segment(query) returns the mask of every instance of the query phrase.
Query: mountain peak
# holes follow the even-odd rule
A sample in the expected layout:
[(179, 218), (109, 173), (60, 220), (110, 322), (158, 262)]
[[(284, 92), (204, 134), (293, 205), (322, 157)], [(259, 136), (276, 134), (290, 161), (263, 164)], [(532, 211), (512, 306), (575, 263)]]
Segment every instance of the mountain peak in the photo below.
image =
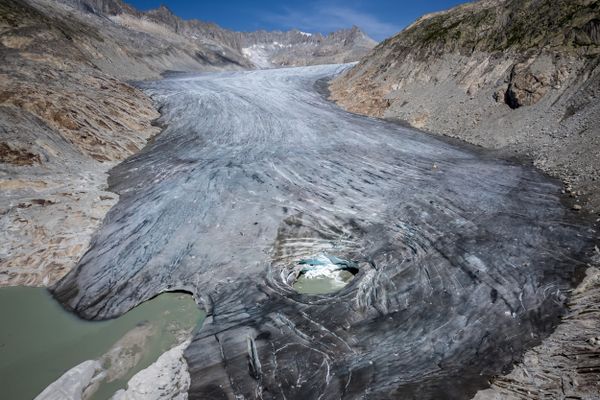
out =
[[(261, 30), (253, 32), (238, 32), (225, 29), (216, 24), (194, 19), (184, 19), (178, 16), (164, 3), (153, 9), (146, 11), (139, 11), (120, 0), (53, 0), (69, 4), (83, 11), (105, 16), (125, 15), (130, 18), (112, 18), (113, 22), (153, 37), (159, 40), (169, 42), (174, 38), (171, 33), (163, 36), (164, 28), (178, 35), (177, 43), (187, 48), (193, 59), (214, 68), (221, 68), (224, 64), (237, 68), (294, 66), (351, 62), (356, 61), (369, 52), (377, 44), (356, 25), (324, 35), (317, 31), (309, 32), (298, 29), (292, 29), (286, 32)], [(161, 25), (158, 29), (151, 24)], [(145, 20), (139, 24), (136, 19)]]
[(173, 30), (178, 31), (181, 24), (182, 20), (172, 12), (170, 8), (163, 4), (161, 4), (158, 8), (149, 10), (143, 13), (145, 17), (156, 22), (164, 24), (172, 28)]
[(148, 12), (151, 12), (159, 14), (168, 15), (175, 15), (169, 7), (164, 4), (161, 3), (158, 8), (149, 10)]

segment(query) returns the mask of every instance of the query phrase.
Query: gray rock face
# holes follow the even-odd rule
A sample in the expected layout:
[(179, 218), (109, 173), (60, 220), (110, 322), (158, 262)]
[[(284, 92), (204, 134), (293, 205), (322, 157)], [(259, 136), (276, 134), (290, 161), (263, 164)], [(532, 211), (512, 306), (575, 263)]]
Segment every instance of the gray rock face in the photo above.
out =
[(57, 380), (50, 385), (41, 393), (34, 400), (81, 400), (84, 396), (86, 389), (92, 386), (94, 378), (102, 369), (101, 365), (98, 361), (92, 360), (87, 360), (68, 371)]
[(552, 87), (560, 84), (558, 76), (561, 75), (550, 62), (545, 64), (543, 69), (535, 68), (535, 63), (536, 59), (531, 59), (526, 62), (514, 65), (510, 75), (509, 82), (504, 101), (513, 109), (521, 107), (534, 105), (544, 97)]
[[(182, 77), (142, 85), (161, 106), (166, 129), (152, 144), (111, 171), (110, 185), (120, 196), (78, 267), (52, 289), (57, 299), (83, 317), (97, 319), (113, 317), (165, 290), (190, 290), (210, 315), (185, 352), (191, 373), (190, 399), (262, 398), (266, 399), (441, 398), (468, 399), (493, 376), (502, 372), (555, 327), (568, 289), (575, 282), (574, 273), (591, 239), (587, 230), (558, 199), (559, 185), (533, 169), (513, 164), (394, 124), (347, 113), (324, 100), (314, 89), (315, 81), (341, 71), (345, 67), (325, 66)], [(324, 252), (357, 263), (360, 272), (342, 291), (328, 295), (304, 295), (294, 292), (286, 277), (300, 259)]]
[(158, 360), (147, 368), (139, 372), (128, 381), (128, 386), (126, 390), (119, 390), (112, 398), (112, 400), (186, 400), (188, 397), (187, 393), (190, 382), (190, 378), (186, 362), (183, 356), (184, 349), (189, 345), (189, 340), (173, 348), (160, 356)]
[[(45, 14), (36, 7), (18, 0), (5, 0), (0, 3), (0, 87), (0, 225), (0, 285), (50, 285), (62, 278), (76, 263), (87, 249), (91, 235), (116, 200), (114, 193), (106, 192), (106, 173), (111, 167), (143, 147), (149, 137), (160, 131), (150, 123), (159, 115), (149, 98), (140, 91), (93, 67), (90, 59), (100, 60), (91, 54), (97, 33), (91, 23), (83, 25), (74, 17), (68, 17), (57, 3), (52, 3), (54, 13)], [(107, 29), (104, 44), (109, 44), (111, 31)], [(113, 67), (125, 61), (122, 57), (114, 59)], [(134, 72), (138, 64), (126, 62)]]

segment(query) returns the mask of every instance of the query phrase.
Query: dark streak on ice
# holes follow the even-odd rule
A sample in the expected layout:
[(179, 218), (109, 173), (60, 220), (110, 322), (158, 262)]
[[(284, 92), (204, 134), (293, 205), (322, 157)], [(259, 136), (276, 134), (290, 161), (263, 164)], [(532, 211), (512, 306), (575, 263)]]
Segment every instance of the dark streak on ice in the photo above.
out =
[[(391, 123), (346, 113), (324, 100), (314, 87), (316, 81), (340, 71), (341, 65), (304, 68), (215, 74), (161, 80), (143, 85), (162, 108), (165, 130), (155, 141), (112, 171), (110, 184), (121, 196), (78, 266), (52, 290), (60, 301), (83, 317), (97, 319), (114, 317), (166, 289), (191, 291), (210, 315), (185, 353), (192, 373), (191, 398), (207, 399), (258, 398), (297, 399), (468, 398), (492, 376), (505, 370), (555, 326), (588, 242), (586, 229), (573, 221), (569, 211), (559, 203), (559, 185), (531, 168), (519, 166)], [(297, 261), (322, 252), (359, 263), (360, 272), (344, 289), (333, 295), (311, 296), (296, 293), (283, 281)]]

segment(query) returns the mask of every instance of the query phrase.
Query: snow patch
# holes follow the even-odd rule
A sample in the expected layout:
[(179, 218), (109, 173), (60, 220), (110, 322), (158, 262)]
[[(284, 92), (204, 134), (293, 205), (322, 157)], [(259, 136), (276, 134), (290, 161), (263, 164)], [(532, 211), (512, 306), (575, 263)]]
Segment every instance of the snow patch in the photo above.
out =
[(270, 68), (272, 66), (269, 60), (269, 56), (264, 46), (253, 45), (252, 47), (242, 48), (242, 54), (248, 59), (257, 67), (262, 69), (266, 68)]

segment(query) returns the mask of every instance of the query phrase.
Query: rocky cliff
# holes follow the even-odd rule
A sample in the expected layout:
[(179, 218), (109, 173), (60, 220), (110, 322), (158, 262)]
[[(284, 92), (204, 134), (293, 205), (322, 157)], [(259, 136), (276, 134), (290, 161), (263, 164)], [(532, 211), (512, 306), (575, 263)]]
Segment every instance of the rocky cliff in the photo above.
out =
[(350, 111), (407, 122), (418, 128), (463, 139), (476, 144), (530, 159), (541, 169), (566, 181), (568, 191), (578, 198), (585, 212), (600, 211), (600, 104), (597, 100), (600, 88), (600, 2), (596, 0), (486, 0), (463, 5), (447, 11), (424, 16), (395, 36), (381, 43), (355, 67), (336, 79), (331, 86), (333, 98)]
[(102, 55), (94, 45), (109, 46), (109, 40), (94, 27), (72, 18), (67, 19), (66, 9), (53, 6), (66, 13), (44, 13), (45, 2), (34, 5), (14, 0), (0, 2), (0, 187), (0, 243), (0, 285), (44, 285), (52, 283), (64, 275), (86, 250), (92, 232), (97, 228), (105, 214), (117, 200), (117, 196), (106, 191), (106, 170), (142, 147), (148, 138), (159, 131), (150, 122), (159, 115), (150, 100), (140, 91), (118, 80), (95, 65)]

